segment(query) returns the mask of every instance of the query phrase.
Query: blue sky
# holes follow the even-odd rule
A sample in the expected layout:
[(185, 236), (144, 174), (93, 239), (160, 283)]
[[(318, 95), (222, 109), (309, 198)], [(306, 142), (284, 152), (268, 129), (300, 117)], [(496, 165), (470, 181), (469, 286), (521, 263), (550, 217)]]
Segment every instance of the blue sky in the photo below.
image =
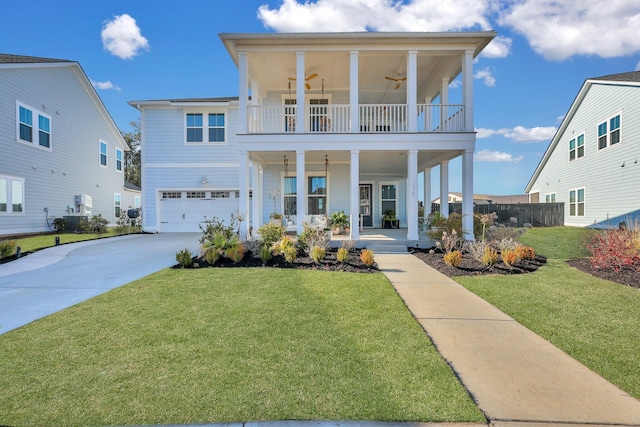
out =
[[(0, 13), (0, 53), (40, 56), (78, 61), (94, 85), (121, 131), (130, 131), (129, 121), (138, 119), (137, 111), (126, 103), (131, 100), (195, 97), (237, 96), (237, 69), (217, 36), (223, 32), (374, 31), (462, 31), (495, 30), (499, 35), (475, 63), (475, 123), (478, 133), (474, 163), (474, 188), (476, 193), (495, 194), (516, 194), (521, 193), (585, 79), (640, 69), (640, 0), (594, 0), (566, 1), (540, 0), (270, 0), (138, 0), (32, 0), (4, 5)], [(460, 191), (460, 161), (455, 159), (450, 166), (450, 186), (452, 191)], [(451, 97), (459, 90), (453, 86)]]

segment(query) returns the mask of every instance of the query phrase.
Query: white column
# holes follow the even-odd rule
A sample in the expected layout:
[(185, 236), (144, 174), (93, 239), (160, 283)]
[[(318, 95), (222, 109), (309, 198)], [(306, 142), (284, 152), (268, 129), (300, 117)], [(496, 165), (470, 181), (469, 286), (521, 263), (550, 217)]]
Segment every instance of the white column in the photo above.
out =
[[(240, 213), (246, 215), (247, 220), (250, 214), (249, 209), (249, 164), (248, 153), (245, 151), (239, 151), (239, 206), (238, 208)], [(248, 221), (243, 221), (240, 230), (240, 238), (243, 239), (248, 236)]]
[(305, 116), (304, 112), (305, 94), (305, 52), (296, 52), (296, 103), (296, 133), (304, 133), (305, 127)]
[(296, 180), (297, 188), (296, 186), (297, 195), (296, 193), (297, 213), (297, 234), (301, 234), (303, 231), (303, 225), (306, 213), (305, 178), (305, 150), (296, 152)]
[(417, 132), (417, 51), (409, 51), (407, 59), (407, 107), (408, 109), (407, 114), (408, 132)]
[(462, 99), (465, 110), (465, 131), (470, 132), (474, 131), (473, 104), (473, 50), (467, 50), (462, 59)]
[(407, 215), (407, 223), (408, 227), (407, 238), (409, 240), (419, 240), (418, 223), (418, 187), (417, 183), (418, 173), (417, 165), (418, 159), (418, 150), (408, 150), (407, 171), (408, 176), (407, 183), (407, 198), (408, 202)]
[(431, 193), (431, 168), (425, 168), (423, 172), (424, 186), (423, 193), (424, 191), (424, 217), (428, 216), (431, 212), (431, 202), (432, 198)]
[(463, 235), (466, 240), (474, 240), (473, 217), (474, 213), (473, 202), (473, 150), (465, 150), (462, 156), (462, 225)]
[(449, 215), (449, 208), (448, 195), (449, 191), (448, 174), (448, 161), (441, 161), (440, 166), (440, 212), (443, 216), (448, 217)]
[(350, 173), (350, 211), (351, 223), (350, 227), (351, 233), (351, 239), (355, 240), (359, 240), (360, 212), (360, 208), (359, 204), (360, 200), (359, 187), (359, 150), (351, 150)]
[(242, 134), (247, 133), (247, 114), (248, 92), (248, 60), (246, 52), (238, 52), (239, 70), (239, 122), (238, 133)]
[(358, 78), (359, 60), (358, 51), (350, 51), (350, 120), (351, 121), (350, 132), (355, 133), (359, 133), (359, 83)]
[(253, 230), (253, 236), (256, 236), (258, 228), (263, 224), (263, 206), (262, 202), (263, 198), (263, 176), (262, 167), (259, 163), (253, 162), (252, 165), (252, 192), (251, 207), (250, 209), (252, 214), (251, 217), (247, 216), (247, 221), (251, 219)]

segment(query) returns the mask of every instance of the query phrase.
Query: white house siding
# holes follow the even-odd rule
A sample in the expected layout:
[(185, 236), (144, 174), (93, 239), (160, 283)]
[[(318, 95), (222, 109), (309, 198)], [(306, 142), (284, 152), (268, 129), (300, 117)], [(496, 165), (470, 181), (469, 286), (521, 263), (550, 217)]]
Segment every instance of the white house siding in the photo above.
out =
[[(238, 205), (234, 193), (239, 190), (239, 165), (235, 131), (237, 127), (237, 109), (224, 106), (188, 107), (174, 107), (163, 108), (142, 108), (143, 139), (142, 143), (143, 163), (142, 187), (143, 207), (143, 230), (149, 232), (172, 231), (198, 231), (197, 221), (193, 219), (194, 215), (200, 216), (201, 212), (207, 212), (207, 218), (218, 217), (229, 223), (229, 203), (223, 204), (206, 201), (189, 200), (189, 204), (181, 207), (188, 223), (180, 226), (167, 225), (167, 210), (162, 205), (167, 206), (178, 203), (174, 201), (160, 202), (162, 191), (206, 191), (209, 199), (211, 191), (231, 191), (232, 204)], [(185, 144), (185, 116), (186, 112), (203, 113), (204, 117), (209, 113), (225, 113), (226, 144)], [(223, 211), (216, 212), (216, 206), (221, 206)], [(207, 182), (203, 183), (204, 176)], [(163, 219), (162, 208), (165, 214)]]
[[(67, 214), (67, 208), (76, 209), (75, 196), (81, 194), (90, 195), (93, 203), (92, 214), (101, 214), (113, 224), (115, 220), (114, 193), (123, 193), (123, 173), (115, 170), (115, 148), (125, 149), (117, 130), (109, 125), (110, 118), (104, 115), (98, 100), (89, 95), (94, 90), (76, 65), (58, 66), (33, 66), (25, 68), (0, 68), (0, 174), (24, 178), (25, 193), (24, 214), (0, 214), (0, 234), (11, 234), (47, 231), (44, 208), (49, 210), (49, 215), (59, 217)], [(51, 152), (16, 140), (16, 101), (47, 114), (51, 117)], [(108, 163), (106, 169), (99, 165), (99, 139), (107, 143)], [(34, 119), (34, 138), (37, 138), (37, 115)]]
[[(565, 224), (580, 226), (616, 226), (626, 214), (640, 210), (640, 87), (624, 86), (593, 84), (568, 124), (564, 133), (559, 136), (559, 142), (531, 188), (530, 194), (539, 191), (541, 203), (545, 201), (545, 194), (556, 192), (556, 202), (565, 202)], [(598, 124), (619, 113), (621, 114), (621, 142), (602, 150), (598, 150)], [(569, 191), (576, 188), (585, 188), (585, 217), (569, 216)], [(583, 132), (585, 136), (585, 156), (569, 162), (569, 141)]]

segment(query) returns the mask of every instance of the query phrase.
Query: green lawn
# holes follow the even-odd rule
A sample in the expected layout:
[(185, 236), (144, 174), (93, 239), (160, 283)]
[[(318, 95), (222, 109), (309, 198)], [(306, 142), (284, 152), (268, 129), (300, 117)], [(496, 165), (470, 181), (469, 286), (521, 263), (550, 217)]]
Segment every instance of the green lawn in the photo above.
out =
[(71, 233), (47, 234), (38, 235), (16, 239), (14, 239), (20, 248), (22, 253), (30, 252), (50, 247), (55, 246), (55, 238), (59, 236), (60, 244), (64, 244), (115, 236), (119, 235), (114, 228), (109, 228), (106, 233), (98, 234)]
[(576, 359), (635, 397), (640, 398), (640, 302), (640, 290), (596, 278), (566, 265), (564, 260), (589, 255), (580, 247), (592, 230), (564, 227), (546, 229), (542, 228), (529, 230), (520, 238), (521, 242), (534, 247), (539, 253), (549, 256), (548, 265), (531, 274), (511, 276), (456, 277), (455, 280), (511, 316), (523, 325), (537, 333)]
[(328, 420), (485, 421), (482, 415), (406, 308), (383, 274), (358, 274), (265, 268), (235, 269), (165, 270), (71, 308), (0, 336), (0, 425), (127, 425), (295, 419)]

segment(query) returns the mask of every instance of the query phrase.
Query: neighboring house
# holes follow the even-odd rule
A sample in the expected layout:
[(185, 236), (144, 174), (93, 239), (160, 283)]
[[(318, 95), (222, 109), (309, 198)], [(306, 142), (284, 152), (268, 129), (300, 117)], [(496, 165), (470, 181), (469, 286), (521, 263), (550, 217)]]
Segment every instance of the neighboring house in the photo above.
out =
[(125, 181), (123, 188), (124, 189), (122, 201), (122, 208), (125, 209), (131, 209), (129, 208), (140, 209), (141, 207), (141, 188), (131, 182)]
[(640, 218), (640, 71), (636, 71), (588, 79), (584, 83), (525, 189), (532, 202), (563, 202), (565, 206), (565, 225), (581, 226), (615, 227), (621, 222)]
[[(409, 33), (369, 33), (223, 34), (219, 36), (239, 69), (239, 98), (172, 99), (128, 102), (141, 112), (143, 230), (148, 232), (197, 231), (205, 217), (228, 220), (232, 214), (246, 218), (240, 225), (243, 235), (269, 221), (271, 212), (282, 213), (289, 228), (301, 233), (304, 222), (342, 210), (351, 218), (352, 239), (359, 239), (359, 221), (363, 227), (380, 227), (385, 211), (394, 210), (409, 240), (418, 240), (418, 174), (424, 171), (424, 200), (431, 200), (431, 169), (439, 165), (441, 194), (448, 194), (448, 161), (462, 155), (463, 194), (473, 195), (473, 156), (476, 138), (473, 119), (473, 60), (495, 36), (495, 32)], [(461, 100), (449, 100), (449, 84), (460, 76), (462, 81)], [(463, 206), (465, 229), (472, 230), (472, 196)]]
[(101, 214), (114, 225), (118, 211), (122, 205), (124, 153), (128, 148), (119, 131), (79, 63), (72, 61), (4, 54), (0, 55), (0, 235), (41, 232), (49, 231), (47, 218), (84, 213)]
[[(497, 195), (475, 194), (473, 196), (473, 201), (475, 205), (484, 204), (506, 204), (529, 203), (529, 197), (527, 194), (517, 195)], [(462, 193), (456, 192), (449, 192), (448, 199), (448, 203), (459, 203), (463, 201)], [(432, 201), (433, 204), (440, 204), (440, 198), (437, 198)]]

